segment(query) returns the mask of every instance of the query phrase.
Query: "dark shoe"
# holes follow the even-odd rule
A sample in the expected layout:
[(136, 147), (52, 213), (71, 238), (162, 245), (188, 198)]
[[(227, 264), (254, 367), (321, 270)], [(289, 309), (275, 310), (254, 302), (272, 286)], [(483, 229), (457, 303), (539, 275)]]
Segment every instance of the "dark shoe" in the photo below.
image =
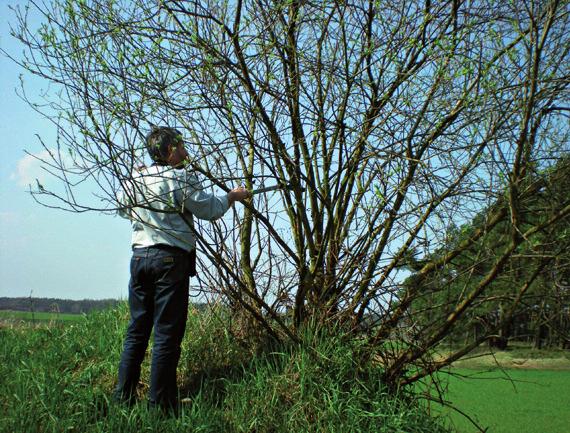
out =
[(129, 408), (131, 408), (136, 404), (137, 400), (135, 395), (124, 395), (118, 392), (115, 392), (112, 397), (113, 401), (119, 404), (127, 406)]
[(153, 402), (149, 400), (147, 404), (148, 409), (155, 411), (166, 417), (171, 417), (178, 418), (180, 415), (180, 409), (178, 404), (160, 404)]

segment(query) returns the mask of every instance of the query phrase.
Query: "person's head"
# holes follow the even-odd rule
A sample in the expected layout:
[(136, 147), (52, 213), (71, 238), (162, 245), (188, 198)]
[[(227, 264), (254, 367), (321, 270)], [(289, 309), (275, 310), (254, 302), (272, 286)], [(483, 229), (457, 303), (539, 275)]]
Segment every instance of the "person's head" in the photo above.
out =
[(152, 131), (146, 136), (146, 146), (152, 160), (159, 165), (169, 165), (174, 167), (178, 167), (187, 159), (188, 155), (183, 142), (182, 135), (178, 130), (168, 127), (153, 127)]

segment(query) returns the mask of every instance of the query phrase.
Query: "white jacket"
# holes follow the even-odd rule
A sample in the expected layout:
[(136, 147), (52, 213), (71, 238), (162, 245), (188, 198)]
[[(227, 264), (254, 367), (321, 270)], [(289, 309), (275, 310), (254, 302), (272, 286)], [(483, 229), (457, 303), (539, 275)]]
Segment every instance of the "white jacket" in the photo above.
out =
[(204, 188), (195, 175), (183, 169), (175, 169), (171, 167), (154, 165), (134, 172), (132, 178), (128, 180), (124, 186), (124, 190), (119, 195), (119, 202), (125, 206), (119, 209), (118, 214), (123, 217), (131, 220), (133, 229), (132, 244), (134, 248), (146, 247), (158, 244), (170, 245), (189, 251), (195, 248), (196, 241), (191, 226), (194, 217), (205, 220), (214, 220), (219, 218), (228, 210), (229, 206), (227, 195), (217, 196), (203, 192)]

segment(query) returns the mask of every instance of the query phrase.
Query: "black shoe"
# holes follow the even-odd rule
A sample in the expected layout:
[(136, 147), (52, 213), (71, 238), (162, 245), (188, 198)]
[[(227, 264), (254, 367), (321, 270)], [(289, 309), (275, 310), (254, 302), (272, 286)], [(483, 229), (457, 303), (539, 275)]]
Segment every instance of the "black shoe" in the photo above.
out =
[(126, 407), (131, 408), (137, 403), (136, 395), (124, 395), (120, 393), (116, 392), (113, 395), (112, 399), (115, 403), (126, 406)]
[(178, 403), (165, 404), (161, 404), (153, 402), (149, 400), (147, 403), (148, 410), (153, 410), (157, 412), (166, 417), (171, 417), (178, 418), (180, 415), (180, 408)]

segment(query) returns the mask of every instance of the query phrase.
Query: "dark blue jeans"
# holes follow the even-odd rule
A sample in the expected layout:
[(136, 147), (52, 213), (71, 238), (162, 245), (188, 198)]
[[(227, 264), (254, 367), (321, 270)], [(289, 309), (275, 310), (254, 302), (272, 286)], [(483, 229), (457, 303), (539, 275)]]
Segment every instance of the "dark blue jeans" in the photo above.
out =
[(149, 404), (167, 408), (176, 408), (178, 400), (178, 393), (176, 381), (176, 373), (181, 351), (181, 344), (184, 334), (187, 317), (189, 290), (189, 265), (187, 253), (181, 249), (163, 246), (155, 246), (147, 248), (134, 249), (130, 267), (131, 275), (129, 286), (129, 302), (131, 318), (124, 343), (124, 347), (119, 365), (118, 382), (115, 392), (116, 399), (129, 403), (135, 402), (136, 388), (140, 379), (141, 364), (145, 355), (151, 331), (154, 326), (154, 341), (152, 351)]

